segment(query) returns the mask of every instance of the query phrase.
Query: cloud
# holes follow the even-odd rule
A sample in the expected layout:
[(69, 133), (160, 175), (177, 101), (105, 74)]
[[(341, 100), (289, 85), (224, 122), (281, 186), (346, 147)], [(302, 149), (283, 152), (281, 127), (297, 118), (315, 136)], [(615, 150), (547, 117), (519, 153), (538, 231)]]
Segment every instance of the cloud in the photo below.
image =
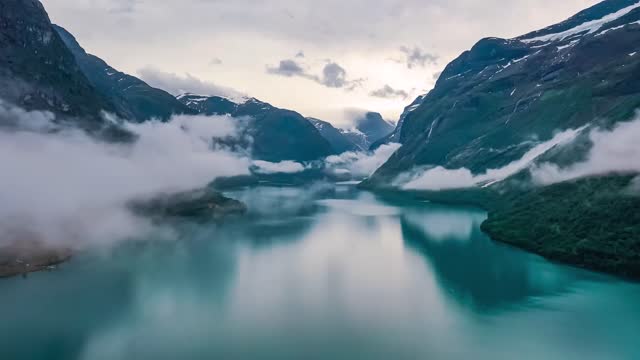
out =
[(294, 60), (286, 59), (280, 61), (278, 65), (274, 67), (272, 66), (267, 66), (267, 72), (270, 74), (283, 76), (287, 77), (298, 76), (314, 78), (307, 74), (306, 74), (305, 70)]
[(175, 96), (186, 93), (191, 93), (208, 96), (220, 96), (234, 98), (242, 97), (245, 95), (230, 88), (217, 85), (211, 82), (203, 81), (188, 73), (183, 76), (158, 70), (151, 67), (147, 67), (137, 71), (140, 77), (151, 86), (165, 90)]
[(375, 90), (371, 91), (369, 95), (374, 97), (385, 98), (398, 98), (407, 99), (409, 95), (406, 91), (400, 89), (396, 90), (386, 83), (382, 88)]
[[(147, 220), (136, 216), (129, 210), (128, 202), (150, 198), (159, 194), (186, 191), (203, 187), (217, 177), (249, 174), (250, 161), (243, 156), (221, 149), (213, 149), (212, 138), (234, 136), (239, 133), (234, 120), (228, 117), (176, 116), (168, 123), (148, 122), (140, 124), (122, 123), (123, 127), (137, 136), (137, 140), (129, 144), (114, 144), (101, 142), (76, 129), (57, 126), (49, 113), (25, 111), (0, 102), (4, 111), (0, 111), (0, 123), (6, 123), (7, 108), (12, 117), (19, 113), (20, 121), (17, 126), (0, 128), (0, 245), (28, 239), (43, 242), (56, 246), (82, 247), (89, 245), (97, 245), (144, 235), (151, 227)], [(32, 126), (34, 122), (41, 125), (44, 118), (51, 121), (48, 127)]]
[(589, 134), (592, 145), (585, 161), (579, 162), (566, 167), (561, 167), (552, 163), (544, 163), (531, 169), (532, 177), (536, 183), (544, 185), (583, 177), (613, 173), (640, 173), (640, 114), (631, 121), (617, 124), (612, 130), (594, 129)]
[(335, 88), (344, 88), (348, 90), (352, 90), (361, 85), (364, 79), (348, 80), (346, 70), (335, 62), (329, 62), (323, 69), (323, 76), (319, 82), (324, 85), (328, 87)]
[(299, 51), (295, 56), (297, 58), (305, 58), (305, 53), (303, 51)]
[(576, 129), (569, 129), (557, 134), (549, 140), (538, 144), (525, 153), (520, 159), (514, 161), (503, 167), (494, 169), (488, 169), (483, 173), (475, 175), (467, 168), (451, 169), (447, 169), (441, 166), (428, 168), (418, 169), (401, 175), (394, 181), (394, 185), (406, 190), (442, 190), (449, 189), (466, 188), (478, 186), (487, 186), (501, 181), (525, 169), (533, 164), (535, 160), (556, 146), (566, 145), (574, 140), (586, 127)]
[(53, 113), (46, 111), (28, 111), (5, 102), (0, 99), (0, 131), (11, 131), (16, 129), (45, 132), (55, 129), (53, 121), (56, 117)]
[(216, 57), (216, 58), (211, 59), (209, 63), (209, 65), (219, 65), (223, 64), (223, 61), (219, 58)]
[(317, 83), (330, 88), (343, 88), (350, 91), (361, 85), (364, 79), (356, 79), (352, 80), (348, 78), (346, 69), (329, 59), (327, 64), (323, 67), (321, 75), (310, 74), (299, 62), (291, 59), (280, 60), (278, 66), (267, 66), (267, 73), (287, 77), (299, 77), (311, 80)]
[(108, 10), (109, 13), (118, 14), (130, 14), (136, 11), (138, 6), (141, 4), (141, 0), (113, 0), (111, 6)]
[(258, 174), (290, 174), (299, 173), (305, 171), (305, 166), (300, 163), (293, 161), (283, 161), (276, 163), (258, 160), (252, 162), (252, 171)]
[(339, 88), (344, 87), (348, 83), (347, 78), (347, 74), (345, 69), (336, 63), (331, 62), (323, 67), (323, 77), (321, 83), (329, 87)]
[(396, 143), (386, 144), (381, 146), (373, 152), (346, 152), (340, 155), (329, 156), (325, 160), (325, 168), (327, 172), (333, 175), (344, 177), (349, 177), (355, 179), (363, 179), (370, 176), (381, 166), (399, 149), (401, 145)]
[[(360, 103), (368, 101), (359, 90), (348, 94), (317, 87), (313, 81), (281, 84), (264, 72), (265, 58), (280, 60), (283, 53), (294, 59), (297, 51), (303, 49), (308, 60), (314, 55), (320, 58), (329, 58), (344, 67), (352, 78), (365, 78), (378, 85), (389, 83), (406, 90), (415, 87), (431, 86), (430, 76), (431, 66), (409, 70), (406, 65), (395, 67), (394, 80), (379, 65), (390, 56), (405, 60), (406, 55), (398, 50), (400, 45), (414, 46), (439, 56), (438, 64), (443, 65), (474, 45), (480, 38), (493, 36), (512, 37), (556, 23), (601, 0), (482, 0), (378, 0), (373, 7), (370, 0), (328, 0), (324, 1), (302, 0), (274, 0), (268, 1), (246, 0), (223, 1), (219, 0), (147, 0), (140, 3), (128, 22), (124, 24), (120, 16), (104, 16), (114, 0), (42, 0), (53, 20), (71, 30), (86, 47), (100, 54), (108, 54), (108, 60), (123, 70), (139, 69), (151, 64), (170, 72), (181, 74), (188, 69), (197, 69), (214, 56), (221, 56), (226, 66), (213, 81), (234, 86), (259, 98), (323, 118), (331, 118), (336, 115), (331, 109), (343, 107), (344, 103)], [(403, 106), (399, 104), (384, 111), (395, 118), (401, 114)], [(296, 104), (294, 100), (302, 92), (313, 95)], [(320, 75), (323, 64), (311, 72)], [(187, 70), (193, 74), (202, 74), (194, 70)], [(274, 60), (269, 65), (278, 65)]]
[(405, 62), (408, 68), (412, 69), (416, 67), (420, 67), (424, 68), (427, 64), (435, 65), (437, 64), (438, 56), (433, 54), (427, 53), (418, 47), (411, 48), (406, 46), (400, 47), (400, 51), (405, 54)]

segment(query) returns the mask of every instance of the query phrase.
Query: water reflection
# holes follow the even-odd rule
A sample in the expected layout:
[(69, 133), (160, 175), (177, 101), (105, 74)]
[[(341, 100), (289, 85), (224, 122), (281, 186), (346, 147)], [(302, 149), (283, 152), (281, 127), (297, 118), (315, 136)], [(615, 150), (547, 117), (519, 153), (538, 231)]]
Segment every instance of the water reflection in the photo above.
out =
[[(226, 223), (201, 226), (183, 224), (175, 241), (130, 243), (115, 250), (79, 257), (60, 271), (0, 282), (0, 358), (5, 359), (286, 359), (405, 359), (428, 358), (440, 359), (497, 358), (593, 359), (638, 355), (633, 334), (640, 332), (640, 314), (636, 305), (640, 297), (640, 288), (569, 268), (553, 265), (539, 258), (489, 241), (478, 229), (485, 213), (475, 210), (396, 200), (386, 201), (348, 187), (316, 186), (309, 191), (293, 188), (253, 188), (234, 193), (252, 208), (248, 218)], [(599, 329), (619, 329), (615, 336)]]
[(419, 209), (406, 208), (401, 219), (402, 235), (407, 245), (423, 254), (431, 265), (441, 286), (451, 298), (478, 311), (503, 310), (509, 306), (532, 305), (531, 298), (570, 291), (575, 282), (595, 276), (576, 269), (553, 265), (535, 256), (492, 242), (480, 230), (479, 226), (485, 217), (484, 212), (467, 209), (453, 210), (449, 207), (432, 204)]

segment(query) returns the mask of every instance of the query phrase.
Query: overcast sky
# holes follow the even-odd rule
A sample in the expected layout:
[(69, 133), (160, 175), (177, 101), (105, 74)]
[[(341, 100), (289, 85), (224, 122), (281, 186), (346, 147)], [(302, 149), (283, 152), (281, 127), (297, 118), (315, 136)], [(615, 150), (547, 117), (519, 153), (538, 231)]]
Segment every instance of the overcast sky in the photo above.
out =
[(558, 22), (599, 1), (596, 0), (273, 0), (42, 0), (53, 21), (71, 31), (85, 48), (118, 69), (139, 76), (157, 86), (161, 85), (171, 92), (186, 90), (215, 93), (244, 93), (279, 106), (336, 123), (345, 122), (344, 110), (356, 108), (381, 112), (387, 119), (395, 121), (403, 108), (418, 95), (426, 92), (433, 86), (436, 76), (446, 64), (481, 38), (491, 36), (510, 38)]

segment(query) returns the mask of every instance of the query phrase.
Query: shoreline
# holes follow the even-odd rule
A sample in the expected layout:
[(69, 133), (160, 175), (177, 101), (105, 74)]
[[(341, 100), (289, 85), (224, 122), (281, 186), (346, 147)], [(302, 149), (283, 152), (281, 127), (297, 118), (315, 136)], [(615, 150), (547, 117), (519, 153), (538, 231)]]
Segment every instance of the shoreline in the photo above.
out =
[(8, 249), (0, 250), (0, 279), (15, 277), (20, 275), (25, 276), (31, 273), (58, 269), (57, 266), (70, 260), (73, 256), (73, 252), (69, 249), (46, 249), (42, 248), (35, 251), (22, 248), (10, 247)]
[[(520, 193), (500, 194), (489, 189), (466, 189), (431, 191), (401, 191), (391, 188), (378, 188), (365, 185), (358, 188), (383, 196), (392, 197), (397, 196), (418, 200), (426, 200), (439, 204), (477, 207), (487, 212), (488, 217), (480, 226), (481, 230), (493, 241), (511, 246), (542, 257), (549, 261), (616, 277), (626, 281), (640, 282), (640, 254), (630, 254), (629, 250), (635, 248), (634, 243), (640, 241), (624, 233), (632, 220), (624, 219), (617, 219), (615, 215), (640, 206), (640, 201), (635, 202), (631, 198), (617, 195), (625, 188), (632, 177), (626, 176), (605, 176), (603, 177), (587, 178), (557, 184)], [(581, 203), (585, 198), (602, 202), (601, 211), (591, 216), (597, 218), (599, 222), (577, 221), (569, 215), (582, 212)], [(609, 233), (602, 237), (596, 230), (603, 224), (607, 224)], [(611, 209), (611, 202), (618, 206)], [(523, 203), (529, 206), (522, 209)], [(606, 195), (597, 196), (599, 192)], [(561, 198), (557, 191), (561, 191)]]

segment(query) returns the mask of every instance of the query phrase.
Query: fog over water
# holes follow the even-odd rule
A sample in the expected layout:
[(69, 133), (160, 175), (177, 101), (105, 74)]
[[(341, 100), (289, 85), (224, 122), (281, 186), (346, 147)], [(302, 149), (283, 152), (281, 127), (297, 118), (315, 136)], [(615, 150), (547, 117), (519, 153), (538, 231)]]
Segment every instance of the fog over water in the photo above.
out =
[(640, 356), (635, 335), (640, 331), (639, 286), (598, 274), (553, 264), (540, 258), (490, 241), (478, 227), (487, 214), (473, 208), (451, 207), (400, 198), (381, 198), (346, 185), (317, 184), (309, 188), (256, 187), (227, 194), (247, 202), (250, 210), (246, 217), (221, 224), (180, 224), (172, 241), (125, 243), (108, 252), (86, 253), (55, 271), (28, 275), (28, 280), (17, 278), (0, 281), (0, 333), (0, 357), (10, 359), (175, 359), (179, 358), (270, 359), (391, 359), (433, 358), (438, 359), (631, 359)]

